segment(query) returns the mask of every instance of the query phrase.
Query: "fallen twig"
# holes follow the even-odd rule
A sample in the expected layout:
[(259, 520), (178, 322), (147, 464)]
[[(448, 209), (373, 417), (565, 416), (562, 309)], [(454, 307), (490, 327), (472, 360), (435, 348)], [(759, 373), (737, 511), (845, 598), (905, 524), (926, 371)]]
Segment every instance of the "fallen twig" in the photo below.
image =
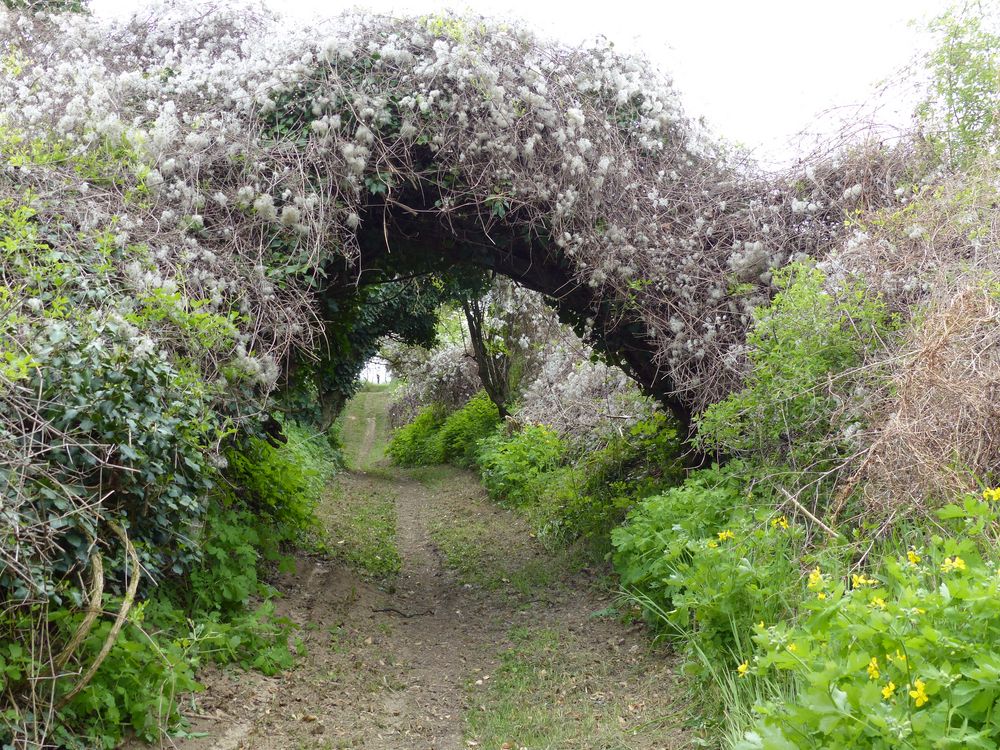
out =
[(434, 611), (431, 609), (421, 612), (410, 614), (401, 611), (395, 608), (390, 607), (388, 608), (372, 608), (372, 613), (394, 613), (408, 619), (422, 616), (433, 615)]

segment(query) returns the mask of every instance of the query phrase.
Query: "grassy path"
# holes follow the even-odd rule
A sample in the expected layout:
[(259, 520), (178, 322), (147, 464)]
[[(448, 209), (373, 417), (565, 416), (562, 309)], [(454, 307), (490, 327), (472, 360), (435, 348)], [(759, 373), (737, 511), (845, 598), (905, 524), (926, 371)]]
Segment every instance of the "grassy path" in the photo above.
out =
[(273, 678), (234, 670), (209, 673), (207, 690), (193, 701), (194, 730), (205, 735), (173, 742), (184, 750), (293, 749), (484, 750), (645, 750), (687, 747), (687, 734), (679, 727), (686, 713), (679, 686), (663, 653), (653, 655), (643, 635), (614, 618), (614, 601), (572, 554), (551, 555), (535, 542), (523, 520), (487, 501), (474, 475), (447, 466), (405, 472), (384, 463), (386, 392), (366, 391), (352, 401), (344, 417), (344, 439), (351, 471), (339, 476), (322, 510), (334, 556), (323, 559), (300, 558), (297, 572), (274, 581), (282, 595), (278, 609), (299, 625), (304, 654), (296, 668)]

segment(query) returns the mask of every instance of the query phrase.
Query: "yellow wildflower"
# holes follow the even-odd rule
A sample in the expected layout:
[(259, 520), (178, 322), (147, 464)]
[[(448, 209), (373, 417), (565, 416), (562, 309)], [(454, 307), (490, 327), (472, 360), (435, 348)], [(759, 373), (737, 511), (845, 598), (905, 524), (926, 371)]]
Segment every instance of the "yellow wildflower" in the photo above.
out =
[(852, 574), (852, 588), (858, 588), (870, 585), (876, 585), (879, 583), (876, 579), (868, 577), (863, 574)]
[(928, 702), (929, 698), (925, 691), (925, 684), (922, 680), (918, 679), (914, 681), (914, 689), (909, 691), (909, 696), (914, 699), (915, 706), (919, 708)]
[(821, 600), (825, 600), (827, 594), (822, 591), (817, 593), (817, 599)]
[(739, 676), (742, 677), (746, 675), (749, 670), (749, 666), (748, 661), (744, 661), (738, 665), (737, 670)]
[(772, 528), (780, 528), (786, 531), (789, 527), (789, 523), (786, 516), (783, 515), (779, 517), (772, 520), (771, 523)]
[(878, 664), (877, 658), (873, 656), (869, 662), (866, 670), (870, 680), (877, 680), (880, 676), (880, 672)]
[(725, 530), (717, 533), (718, 541), (725, 541), (729, 540), (734, 539), (735, 535), (731, 530)]
[(907, 551), (907, 556), (908, 560), (911, 565), (916, 565), (921, 562), (921, 558), (912, 547)]
[(987, 488), (983, 493), (983, 497), (985, 500), (993, 502), (1000, 501), (1000, 487), (996, 488)]
[(787, 651), (794, 653), (798, 650), (797, 648), (797, 644), (793, 642), (793, 643), (788, 644), (787, 649)]
[(823, 575), (820, 568), (816, 566), (810, 573), (808, 579), (808, 588), (811, 589), (822, 588), (824, 581)]
[(881, 689), (881, 694), (884, 700), (889, 700), (894, 694), (896, 686), (891, 680)]
[(941, 566), (941, 570), (943, 573), (947, 573), (955, 571), (965, 571), (967, 568), (965, 561), (959, 556), (953, 556), (955, 557), (945, 558), (945, 559)]
[(765, 630), (765, 624), (763, 620), (761, 620), (757, 625), (758, 628), (763, 630), (764, 628)]
[(707, 542), (707, 547), (713, 549), (718, 547), (718, 543), (712, 540), (711, 540)]
[(894, 654), (886, 654), (886, 660), (890, 662), (899, 661), (906, 662), (906, 655), (897, 649)]
[(883, 597), (873, 597), (871, 601), (872, 606), (884, 610), (886, 607), (886, 603)]

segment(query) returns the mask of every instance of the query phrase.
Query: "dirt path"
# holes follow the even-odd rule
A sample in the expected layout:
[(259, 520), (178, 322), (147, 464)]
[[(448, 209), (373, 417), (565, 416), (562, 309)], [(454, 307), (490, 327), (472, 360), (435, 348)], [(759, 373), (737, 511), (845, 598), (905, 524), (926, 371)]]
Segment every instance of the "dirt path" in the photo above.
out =
[(273, 678), (237, 670), (213, 671), (204, 677), (208, 688), (193, 701), (193, 737), (163, 742), (184, 750), (380, 748), (386, 750), (507, 750), (559, 748), (676, 748), (686, 746), (679, 689), (664, 655), (651, 653), (644, 635), (610, 617), (595, 616), (615, 603), (592, 584), (593, 572), (575, 572), (540, 547), (522, 521), (485, 499), (474, 475), (450, 468), (405, 472), (368, 460), (381, 447), (380, 421), (365, 412), (382, 404), (377, 398), (362, 405), (354, 431), (344, 429), (346, 439), (356, 440), (352, 462), (369, 470), (346, 473), (331, 498), (391, 497), (395, 506), (399, 574), (378, 584), (336, 560), (302, 558), (295, 574), (278, 577), (279, 612), (297, 623), (305, 652), (297, 667)]

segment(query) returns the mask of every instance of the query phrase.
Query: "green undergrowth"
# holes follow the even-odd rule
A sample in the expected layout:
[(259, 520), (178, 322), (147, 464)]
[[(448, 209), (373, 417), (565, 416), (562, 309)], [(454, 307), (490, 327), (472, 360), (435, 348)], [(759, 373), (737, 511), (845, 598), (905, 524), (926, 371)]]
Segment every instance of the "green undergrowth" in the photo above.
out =
[[(758, 311), (750, 337), (752, 369), (743, 389), (708, 410), (699, 424), (701, 444), (739, 459), (693, 472), (684, 483), (646, 498), (631, 511), (625, 524), (613, 532), (614, 562), (626, 594), (641, 607), (654, 633), (682, 653), (692, 690), (702, 696), (701, 714), (707, 732), (725, 747), (745, 750), (937, 748), (956, 747), (998, 748), (1000, 734), (995, 708), (1000, 702), (1000, 669), (995, 643), (1000, 630), (1000, 579), (996, 549), (999, 493), (990, 489), (894, 524), (853, 511), (854, 497), (839, 496), (851, 521), (836, 523), (826, 509), (833, 504), (836, 488), (831, 470), (853, 450), (844, 427), (863, 424), (863, 414), (850, 400), (878, 388), (876, 369), (856, 367), (892, 339), (897, 327), (880, 302), (855, 289), (831, 290), (819, 270), (797, 266), (782, 278), (786, 286), (769, 307)], [(813, 511), (805, 512), (788, 498), (800, 487), (809, 487)]]
[(476, 463), (479, 451), (479, 443), (495, 431), (500, 421), (497, 409), (484, 392), (480, 391), (461, 408), (449, 414), (440, 405), (432, 405), (422, 410), (412, 422), (400, 428), (393, 436), (388, 448), (388, 454), (396, 464), (403, 466), (416, 466), (440, 463), (452, 463), (459, 466), (470, 467)]
[[(339, 464), (339, 454), (331, 448), (326, 435), (316, 435), (294, 423), (283, 426), (287, 442), (275, 446), (256, 436), (244, 438), (227, 451), (226, 481), (206, 500), (207, 508), (197, 542), (200, 555), (185, 575), (172, 576), (150, 587), (130, 611), (121, 632), (88, 685), (60, 709), (49, 738), (70, 749), (115, 748), (127, 734), (152, 743), (187, 726), (180, 709), (182, 695), (200, 690), (196, 671), (207, 663), (230, 664), (272, 675), (293, 665), (299, 649), (292, 622), (275, 614), (273, 588), (265, 582), (268, 570), (292, 565), (291, 550), (302, 545), (315, 548), (321, 544), (315, 512), (321, 489)], [(0, 615), (0, 694), (8, 698), (20, 695), (25, 677), (40, 670), (24, 636), (35, 615), (13, 611)], [(66, 642), (85, 616), (79, 607), (50, 606), (44, 617), (54, 642)], [(73, 662), (85, 666), (93, 662), (107, 639), (114, 617), (101, 617), (73, 656)], [(0, 710), (0, 725), (27, 736), (35, 719), (22, 699)], [(123, 600), (109, 582), (101, 607), (110, 614), (119, 611)], [(74, 687), (73, 678), (56, 683), (57, 696)]]
[(491, 498), (526, 518), (538, 538), (550, 544), (565, 544), (583, 538), (607, 549), (608, 533), (640, 498), (656, 490), (676, 484), (681, 476), (680, 442), (671, 420), (660, 414), (634, 425), (625, 433), (605, 436), (597, 450), (578, 447), (543, 425), (530, 425), (514, 431), (499, 423), (495, 409), (482, 392), (450, 415), (437, 405), (427, 406), (411, 423), (395, 431), (387, 451), (395, 463), (405, 466), (425, 466), (443, 463), (476, 468)]

